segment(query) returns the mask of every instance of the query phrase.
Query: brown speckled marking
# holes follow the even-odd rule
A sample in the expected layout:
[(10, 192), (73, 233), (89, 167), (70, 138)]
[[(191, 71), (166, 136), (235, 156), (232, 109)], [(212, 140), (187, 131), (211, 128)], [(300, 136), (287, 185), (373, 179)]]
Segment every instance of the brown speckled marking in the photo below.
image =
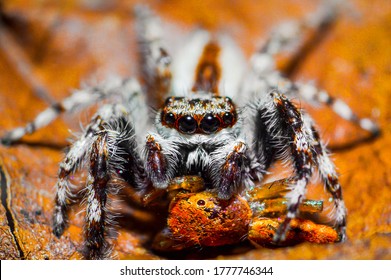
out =
[(154, 137), (150, 135), (147, 136), (146, 149), (147, 156), (146, 169), (148, 174), (151, 174), (151, 179), (155, 186), (159, 185), (160, 183), (165, 181), (165, 175), (168, 169), (167, 165), (167, 161), (162, 151), (161, 144), (157, 143)]
[[(107, 222), (106, 204), (107, 200), (107, 184), (110, 178), (108, 168), (107, 135), (105, 134), (98, 137), (96, 141), (93, 143), (92, 150), (90, 157), (89, 180), (88, 185), (89, 190), (87, 207), (86, 212), (86, 226), (84, 231), (85, 239), (85, 250), (84, 254), (87, 259), (99, 259), (106, 256), (109, 250), (107, 240), (106, 242)], [(96, 204), (91, 203), (91, 201), (96, 201)]]
[(237, 192), (237, 182), (241, 182), (242, 172), (242, 167), (246, 156), (243, 151), (245, 148), (245, 143), (239, 143), (234, 147), (232, 152), (228, 154), (225, 162), (222, 167), (221, 172), (221, 179), (219, 187), (219, 192), (218, 197), (221, 199), (229, 199), (236, 190)]
[(219, 80), (221, 76), (221, 67), (218, 61), (218, 57), (220, 53), (220, 47), (217, 43), (213, 42), (209, 42), (204, 48), (203, 53), (198, 63), (196, 70), (195, 76), (195, 80), (192, 91), (198, 92), (196, 91), (210, 92), (214, 94), (219, 94), (218, 86)]
[[(312, 153), (308, 139), (308, 135), (304, 132), (302, 115), (298, 108), (281, 94), (274, 93), (273, 96), (275, 105), (282, 121), (285, 123), (288, 136), (291, 140), (291, 148), (292, 158), (297, 179), (298, 182), (303, 182), (307, 185), (312, 175), (313, 159)], [(288, 204), (288, 212), (286, 218), (280, 226), (274, 239), (278, 241), (282, 238), (283, 239), (291, 221), (296, 215), (301, 201), (304, 198), (300, 194), (296, 199)]]

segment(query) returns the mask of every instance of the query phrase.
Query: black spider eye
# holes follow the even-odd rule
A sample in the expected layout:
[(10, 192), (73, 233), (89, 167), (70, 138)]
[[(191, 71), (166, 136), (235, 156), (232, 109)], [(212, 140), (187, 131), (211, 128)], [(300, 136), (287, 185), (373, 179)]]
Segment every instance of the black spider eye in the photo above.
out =
[(171, 125), (175, 124), (176, 117), (175, 116), (173, 113), (169, 112), (170, 113), (166, 113), (164, 117), (164, 122), (165, 120), (166, 124)]
[(225, 125), (231, 125), (234, 119), (234, 117), (232, 113), (228, 112), (226, 112), (225, 114), (224, 112), (223, 118), (222, 118)]
[(197, 129), (197, 123), (195, 119), (191, 116), (190, 115), (186, 115), (186, 116), (181, 117), (178, 122), (179, 126), (179, 130), (184, 133), (189, 134), (190, 134), (194, 133)]
[(206, 114), (203, 118), (200, 124), (200, 128), (206, 133), (212, 133), (219, 129), (220, 124), (220, 120), (215, 116), (212, 114)]

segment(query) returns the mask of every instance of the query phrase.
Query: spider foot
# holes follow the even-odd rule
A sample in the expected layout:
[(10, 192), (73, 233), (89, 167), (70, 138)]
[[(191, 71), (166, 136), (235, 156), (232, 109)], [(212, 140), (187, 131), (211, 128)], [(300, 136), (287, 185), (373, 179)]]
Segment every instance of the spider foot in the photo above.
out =
[(276, 245), (280, 245), (285, 241), (286, 237), (286, 232), (281, 232), (280, 227), (274, 235), (273, 238), (273, 244)]
[(62, 235), (66, 227), (66, 224), (64, 223), (60, 224), (57, 224), (53, 225), (53, 234), (58, 238), (60, 238)]
[(57, 205), (55, 208), (53, 216), (53, 232), (56, 237), (60, 238), (64, 231), (67, 226), (67, 222), (66, 211), (62, 207)]
[(284, 223), (282, 223), (277, 230), (273, 237), (273, 244), (277, 245), (281, 245), (286, 239), (286, 234), (288, 230), (288, 227), (286, 227), (285, 228)]
[(339, 238), (338, 239), (339, 242), (345, 242), (347, 239), (346, 230), (346, 226), (340, 226), (336, 228), (337, 233), (338, 233)]
[(3, 136), (0, 139), (1, 144), (5, 145), (6, 146), (10, 146), (21, 138), (26, 134), (25, 128), (21, 127), (18, 127), (8, 132)]
[(83, 255), (85, 259), (90, 260), (100, 260), (109, 259), (111, 254), (112, 250), (111, 246), (100, 237), (102, 236), (97, 236), (96, 235), (97, 239), (89, 240), (86, 243), (82, 252)]

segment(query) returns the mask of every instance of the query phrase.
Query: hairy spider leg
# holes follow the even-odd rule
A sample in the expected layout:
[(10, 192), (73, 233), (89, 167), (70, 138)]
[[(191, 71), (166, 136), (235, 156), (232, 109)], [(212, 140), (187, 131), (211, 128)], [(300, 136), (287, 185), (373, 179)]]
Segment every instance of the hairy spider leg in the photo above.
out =
[(350, 107), (350, 106), (343, 101), (339, 99), (329, 95), (328, 92), (322, 89), (318, 89), (316, 86), (310, 83), (297, 82), (292, 84), (288, 91), (299, 96), (304, 100), (316, 105), (319, 104), (323, 104), (331, 108), (337, 115), (346, 120), (350, 122), (371, 134), (371, 137), (376, 137), (380, 135), (381, 131), (379, 127), (375, 122), (368, 118), (360, 118)]
[[(108, 123), (104, 124), (104, 128), (100, 134), (102, 136), (95, 141), (90, 154), (90, 175), (87, 182), (87, 203), (85, 236), (84, 255), (86, 259), (102, 259), (110, 257), (111, 247), (108, 242), (117, 233), (113, 231), (114, 219), (114, 209), (110, 209), (110, 201), (108, 195), (117, 193), (122, 186), (131, 187), (140, 190), (147, 188), (151, 183), (146, 174), (135, 137), (133, 125), (124, 107), (123, 107), (120, 114), (113, 113), (111, 118)], [(99, 166), (96, 169), (94, 164)], [(100, 195), (95, 194), (100, 191)]]
[(85, 240), (84, 252), (83, 253), (87, 259), (98, 259), (107, 258), (111, 250), (107, 240), (107, 231), (109, 224), (109, 212), (106, 206), (108, 197), (107, 197), (109, 189), (107, 185), (110, 179), (109, 160), (109, 155), (107, 139), (107, 133), (103, 131), (101, 135), (100, 133), (92, 145), (90, 154), (89, 171), (87, 181), (87, 200), (84, 232)]
[(342, 189), (338, 179), (338, 175), (335, 167), (328, 153), (327, 149), (325, 145), (322, 141), (318, 132), (312, 120), (309, 115), (303, 114), (304, 121), (304, 125), (311, 128), (313, 142), (312, 146), (314, 150), (313, 149), (313, 154), (316, 166), (324, 184), (326, 189), (332, 196), (334, 203), (334, 207), (331, 219), (334, 221), (336, 229), (339, 234), (341, 242), (346, 239), (346, 231), (347, 209), (346, 209), (342, 194)]
[(108, 98), (115, 96), (118, 96), (128, 98), (130, 96), (140, 92), (140, 87), (137, 81), (133, 79), (128, 79), (112, 78), (94, 87), (86, 87), (82, 89), (74, 91), (70, 96), (57, 103), (50, 106), (38, 114), (34, 120), (23, 127), (19, 127), (12, 130), (7, 133), (0, 139), (3, 144), (9, 145), (16, 142), (27, 134), (31, 134), (39, 129), (48, 125), (56, 119), (62, 112), (72, 112), (86, 107)]
[(144, 90), (147, 96), (147, 101), (150, 106), (154, 108), (160, 108), (163, 104), (171, 88), (171, 78), (172, 76), (170, 68), (171, 62), (171, 58), (163, 44), (161, 23), (159, 18), (145, 6), (139, 5), (135, 7), (134, 11), (136, 18), (136, 31), (138, 43), (139, 54), (139, 59), (140, 77), (143, 83)]
[(57, 238), (61, 236), (68, 223), (67, 209), (74, 201), (74, 196), (72, 192), (75, 188), (69, 181), (69, 175), (77, 171), (84, 162), (86, 156), (89, 152), (89, 150), (96, 137), (96, 132), (100, 130), (102, 125), (102, 118), (97, 115), (87, 127), (86, 130), (79, 140), (76, 141), (72, 146), (61, 163), (58, 175), (58, 180), (56, 186), (55, 206), (53, 216), (53, 231)]
[(306, 45), (314, 43), (317, 36), (330, 27), (336, 21), (344, 6), (341, 0), (324, 0), (318, 7), (317, 9), (299, 20), (287, 20), (273, 28), (268, 36), (266, 41), (259, 51), (258, 53), (273, 56), (283, 53), (287, 55), (294, 61), (298, 59), (303, 53), (308, 46)]
[[(261, 145), (255, 145), (258, 160), (261, 160), (260, 164), (271, 163), (276, 159), (291, 160), (295, 171), (295, 183), (290, 187), (291, 191), (285, 196), (288, 200), (286, 219), (283, 221), (274, 238), (277, 243), (283, 240), (288, 229), (290, 221), (296, 217), (299, 206), (305, 196), (307, 185), (312, 175), (314, 162), (313, 159), (311, 143), (313, 142), (311, 132), (304, 126), (304, 122), (301, 111), (283, 95), (274, 91), (261, 98), (251, 106), (255, 111), (253, 111), (253, 117), (260, 117), (264, 121), (262, 129), (270, 138), (266, 140), (268, 145), (272, 147), (273, 152), (264, 154), (265, 150), (262, 145), (265, 144), (265, 139), (260, 138)], [(255, 125), (259, 124), (259, 121), (255, 121)], [(260, 141), (256, 137), (255, 141)]]
[(290, 61), (295, 61), (301, 56), (307, 46), (304, 42), (311, 42), (323, 31), (326, 26), (330, 26), (337, 18), (342, 5), (339, 1), (325, 1), (316, 11), (300, 21), (290, 21), (282, 24), (272, 31), (265, 45), (257, 52), (252, 57), (250, 61), (252, 72), (249, 78), (247, 78), (250, 82), (244, 83), (244, 90), (248, 92), (250, 97), (254, 95), (254, 85), (258, 91), (268, 91), (275, 88), (288, 97), (293, 98), (298, 97), (303, 100), (314, 106), (324, 105), (330, 107), (338, 116), (351, 122), (362, 129), (369, 132), (372, 137), (377, 137), (380, 133), (380, 129), (377, 124), (368, 118), (361, 118), (355, 114), (351, 108), (343, 101), (330, 95), (326, 90), (317, 88), (312, 82), (294, 82), (284, 76), (276, 67), (274, 58), (277, 53), (288, 52), (291, 54)]
[[(113, 185), (105, 176), (109, 179), (116, 178), (116, 182), (123, 181), (132, 186), (139, 189), (147, 187), (149, 183), (146, 177), (138, 149), (130, 114), (125, 110), (129, 108), (119, 104), (106, 105), (100, 109), (94, 117), (81, 138), (74, 143), (60, 166), (55, 203), (55, 209), (53, 217), (53, 231), (57, 237), (61, 236), (67, 224), (67, 212), (69, 205), (73, 202), (71, 197), (72, 187), (68, 181), (68, 176), (80, 168), (88, 159), (90, 168), (86, 190), (87, 200), (87, 209), (86, 218), (87, 222), (91, 222), (91, 216), (95, 217), (104, 210), (105, 214), (99, 223), (90, 223), (85, 231), (86, 238), (85, 253), (86, 258), (94, 258), (107, 257), (110, 251), (103, 236), (107, 236), (112, 222), (112, 216), (105, 207), (108, 193), (117, 191), (119, 186)], [(97, 192), (96, 188), (105, 193), (97, 194), (95, 201), (92, 196)], [(106, 225), (101, 228), (102, 222)]]

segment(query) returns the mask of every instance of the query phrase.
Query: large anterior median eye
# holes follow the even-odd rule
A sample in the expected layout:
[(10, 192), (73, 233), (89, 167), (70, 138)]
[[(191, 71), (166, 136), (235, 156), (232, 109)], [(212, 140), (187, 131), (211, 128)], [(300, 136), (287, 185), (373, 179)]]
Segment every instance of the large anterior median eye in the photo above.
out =
[(192, 134), (193, 133), (197, 130), (197, 126), (198, 126), (196, 121), (192, 116), (188, 115), (181, 117), (178, 122), (179, 130), (184, 133), (188, 134)]
[(220, 125), (220, 121), (217, 117), (212, 114), (206, 114), (203, 118), (200, 124), (200, 128), (206, 133), (212, 133), (218, 130), (218, 129)]

